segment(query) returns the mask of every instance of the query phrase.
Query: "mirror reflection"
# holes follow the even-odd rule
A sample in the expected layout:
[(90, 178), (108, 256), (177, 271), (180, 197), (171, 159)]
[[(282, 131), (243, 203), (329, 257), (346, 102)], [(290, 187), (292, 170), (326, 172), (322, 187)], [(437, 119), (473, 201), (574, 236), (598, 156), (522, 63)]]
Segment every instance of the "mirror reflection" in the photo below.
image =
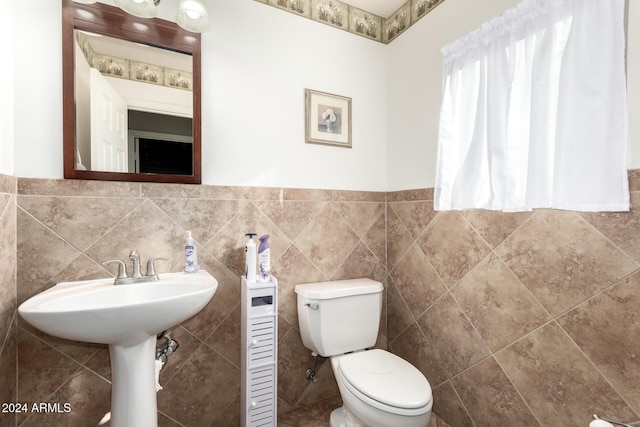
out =
[(190, 175), (194, 174), (193, 121), (193, 63), (191, 55), (75, 29), (74, 33), (75, 119), (75, 170), (135, 173)]

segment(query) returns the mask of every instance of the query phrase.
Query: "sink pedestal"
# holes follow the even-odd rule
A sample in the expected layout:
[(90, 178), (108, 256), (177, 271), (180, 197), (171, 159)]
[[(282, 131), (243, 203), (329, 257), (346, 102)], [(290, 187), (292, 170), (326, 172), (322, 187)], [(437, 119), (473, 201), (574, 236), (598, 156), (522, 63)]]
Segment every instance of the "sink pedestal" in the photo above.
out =
[(126, 427), (130, 426), (143, 427), (157, 427), (157, 407), (155, 371), (155, 360), (156, 336), (152, 336), (139, 344), (130, 346), (114, 345), (109, 345), (111, 364), (112, 385), (111, 406), (111, 427)]

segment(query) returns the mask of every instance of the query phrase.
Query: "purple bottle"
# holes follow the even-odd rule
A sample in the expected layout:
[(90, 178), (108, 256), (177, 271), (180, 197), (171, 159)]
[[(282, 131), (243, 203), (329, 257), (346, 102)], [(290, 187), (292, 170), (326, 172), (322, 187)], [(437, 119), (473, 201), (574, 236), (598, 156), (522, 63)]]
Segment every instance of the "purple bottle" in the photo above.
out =
[(259, 238), (260, 242), (258, 250), (258, 262), (259, 264), (257, 282), (270, 282), (270, 251), (268, 239), (270, 234), (266, 234)]

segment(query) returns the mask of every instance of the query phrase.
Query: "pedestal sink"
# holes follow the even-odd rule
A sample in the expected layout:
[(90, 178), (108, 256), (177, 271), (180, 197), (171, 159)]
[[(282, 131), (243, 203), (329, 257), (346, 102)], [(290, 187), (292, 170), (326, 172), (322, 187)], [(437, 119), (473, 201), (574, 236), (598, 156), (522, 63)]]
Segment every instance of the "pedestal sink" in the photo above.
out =
[(176, 273), (160, 274), (158, 281), (125, 285), (114, 285), (114, 278), (60, 283), (20, 304), (18, 312), (28, 323), (48, 334), (71, 340), (108, 344), (111, 358), (112, 382), (111, 425), (115, 427), (133, 426), (138, 427), (157, 426), (157, 408), (155, 383), (155, 357), (156, 335), (191, 317), (203, 309), (212, 298), (218, 287), (218, 281), (206, 271), (195, 273)]

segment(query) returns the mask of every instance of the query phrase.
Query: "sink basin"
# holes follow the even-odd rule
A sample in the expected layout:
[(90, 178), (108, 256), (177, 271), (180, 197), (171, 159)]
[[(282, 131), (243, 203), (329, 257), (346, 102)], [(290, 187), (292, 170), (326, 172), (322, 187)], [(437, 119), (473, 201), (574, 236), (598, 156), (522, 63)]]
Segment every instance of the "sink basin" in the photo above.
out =
[(197, 273), (176, 273), (160, 274), (157, 282), (114, 285), (114, 278), (60, 283), (20, 304), (18, 311), (26, 321), (42, 331), (61, 338), (109, 345), (112, 376), (111, 417), (110, 426), (115, 427), (157, 427), (156, 372), (155, 356), (156, 335), (195, 315), (207, 305), (214, 295), (218, 286), (217, 280), (204, 270)]
[(217, 289), (218, 284), (215, 278), (205, 271), (194, 273), (177, 273), (159, 274), (160, 280), (153, 282), (122, 285), (114, 285), (114, 278), (69, 282), (62, 282), (24, 302), (19, 308), (19, 313), (26, 321), (42, 331), (55, 336), (72, 340), (117, 345), (133, 345), (159, 333), (195, 315), (210, 301)]

